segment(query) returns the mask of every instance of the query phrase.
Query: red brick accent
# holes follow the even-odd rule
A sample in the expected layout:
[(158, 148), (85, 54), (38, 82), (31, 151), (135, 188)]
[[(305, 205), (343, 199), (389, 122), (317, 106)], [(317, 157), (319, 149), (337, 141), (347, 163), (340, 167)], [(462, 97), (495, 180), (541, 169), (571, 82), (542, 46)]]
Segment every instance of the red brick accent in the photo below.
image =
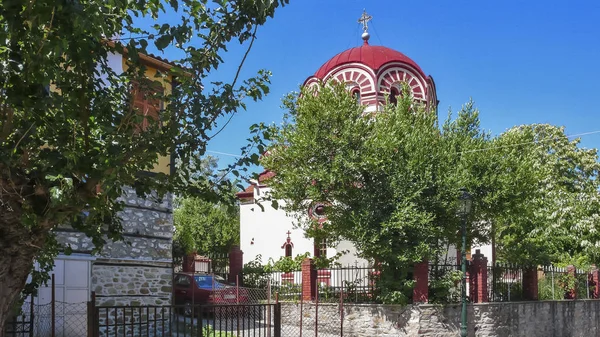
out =
[(301, 267), (302, 273), (302, 297), (304, 301), (310, 301), (314, 299), (316, 295), (317, 287), (317, 271), (314, 265), (314, 260), (307, 258), (303, 260)]
[(478, 248), (472, 256), (472, 260), (469, 267), (470, 297), (473, 303), (481, 303), (488, 302), (487, 275), (488, 270), (487, 265), (488, 261), (486, 257), (482, 254)]
[(414, 269), (413, 275), (415, 282), (415, 286), (413, 290), (413, 303), (428, 303), (428, 282), (429, 264), (427, 260), (423, 261), (415, 264)]
[(592, 265), (592, 269), (589, 276), (589, 285), (591, 289), (591, 295), (593, 299), (600, 299), (600, 270), (595, 266), (597, 265)]
[(183, 257), (182, 267), (182, 271), (185, 272), (194, 273), (195, 271), (195, 259), (196, 255), (195, 253), (191, 253)]
[(523, 298), (526, 300), (538, 300), (538, 273), (536, 267), (529, 267), (523, 269)]
[[(229, 254), (229, 274), (228, 281), (233, 283), (236, 282), (236, 278), (242, 274), (243, 264), (243, 253), (239, 246), (236, 245), (231, 247)], [(240, 279), (241, 282), (241, 276)]]
[[(565, 299), (576, 299), (576, 291), (575, 286), (571, 289), (566, 289), (565, 294)], [(567, 272), (574, 280), (576, 277), (576, 269), (573, 265), (569, 265), (568, 267), (567, 265)]]

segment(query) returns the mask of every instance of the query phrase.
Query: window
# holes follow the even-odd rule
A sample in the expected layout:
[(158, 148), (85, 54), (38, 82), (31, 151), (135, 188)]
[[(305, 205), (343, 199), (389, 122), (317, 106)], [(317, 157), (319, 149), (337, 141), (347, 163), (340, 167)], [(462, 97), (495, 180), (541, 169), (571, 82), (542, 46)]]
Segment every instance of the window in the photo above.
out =
[(162, 108), (162, 101), (158, 98), (162, 96), (163, 90), (162, 86), (152, 81), (148, 80), (141, 83), (134, 82), (132, 88), (133, 108), (140, 114), (144, 116), (141, 127), (141, 131), (148, 128), (150, 124), (150, 118), (156, 121), (159, 120), (159, 113)]
[(191, 283), (191, 278), (185, 275), (178, 275), (175, 280), (175, 285), (178, 287), (182, 287), (186, 288), (190, 287)]
[(314, 256), (317, 257), (327, 258), (327, 244), (326, 239), (315, 239), (314, 248)]
[(392, 87), (390, 91), (389, 102), (394, 105), (396, 105), (398, 100), (399, 92), (399, 91), (396, 87)]
[(351, 93), (353, 97), (359, 105), (361, 103), (360, 92), (359, 88), (355, 88), (353, 89), (352, 89)]
[(287, 244), (285, 248), (285, 257), (292, 257), (292, 245), (288, 244)]

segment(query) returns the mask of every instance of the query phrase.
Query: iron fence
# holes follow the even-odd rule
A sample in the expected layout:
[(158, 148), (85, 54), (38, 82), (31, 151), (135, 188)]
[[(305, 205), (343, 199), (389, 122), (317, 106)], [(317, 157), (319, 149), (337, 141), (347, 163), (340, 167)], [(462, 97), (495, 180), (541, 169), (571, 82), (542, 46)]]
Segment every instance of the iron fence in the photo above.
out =
[(281, 304), (245, 304), (243, 305), (215, 305), (177, 306), (100, 306), (91, 308), (92, 313), (90, 330), (92, 337), (111, 336), (129, 336), (210, 337), (233, 337), (258, 336), (281, 337)]
[(34, 313), (34, 306), (33, 301), (29, 302), (25, 302), (22, 307), (19, 313), (17, 313), (10, 319), (6, 322), (5, 329), (5, 336), (10, 337), (33, 337), (34, 321), (35, 314)]
[(228, 279), (230, 272), (229, 254), (224, 253), (218, 254), (220, 253), (211, 253), (206, 255), (210, 260), (210, 269), (209, 273), (212, 273), (220, 276), (224, 278), (224, 279)]
[(430, 303), (459, 303), (461, 299), (461, 287), (462, 273), (460, 264), (444, 263), (446, 264), (429, 264), (429, 270), (428, 297)]
[(276, 293), (282, 301), (297, 301), (301, 295), (302, 287), (302, 271), (289, 271), (287, 272), (279, 271), (262, 272), (246, 273), (243, 276), (243, 285), (252, 289), (260, 289), (274, 297)]
[(595, 289), (598, 285), (594, 282), (591, 271), (586, 269), (574, 269), (570, 272), (567, 268), (552, 266), (544, 266), (538, 269), (538, 298), (541, 300), (554, 300), (575, 298), (580, 299), (589, 299), (594, 298)]
[(510, 264), (497, 263), (493, 266), (487, 266), (488, 298), (490, 302), (499, 302), (518, 301), (523, 300), (523, 277), (522, 266)]
[(373, 267), (368, 266), (347, 265), (349, 266), (340, 266), (322, 269), (316, 271), (318, 299), (322, 302), (339, 302), (341, 296), (344, 302), (359, 303), (367, 303), (376, 301), (378, 293), (377, 283), (378, 273)]

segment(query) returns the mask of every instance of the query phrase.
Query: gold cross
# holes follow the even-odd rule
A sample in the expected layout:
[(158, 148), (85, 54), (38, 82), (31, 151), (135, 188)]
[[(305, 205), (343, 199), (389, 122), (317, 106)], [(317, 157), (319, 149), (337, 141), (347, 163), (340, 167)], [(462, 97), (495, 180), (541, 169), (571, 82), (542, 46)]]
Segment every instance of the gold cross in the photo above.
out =
[(372, 16), (367, 14), (366, 10), (363, 10), (363, 12), (361, 16), (358, 21), (359, 23), (363, 24), (363, 30), (365, 33), (368, 29), (368, 22), (372, 20)]

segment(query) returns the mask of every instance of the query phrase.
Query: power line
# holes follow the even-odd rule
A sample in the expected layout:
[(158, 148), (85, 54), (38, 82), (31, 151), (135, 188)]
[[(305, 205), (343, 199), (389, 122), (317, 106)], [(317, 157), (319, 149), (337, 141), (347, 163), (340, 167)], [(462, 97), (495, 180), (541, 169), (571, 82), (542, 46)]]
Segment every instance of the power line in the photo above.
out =
[[(550, 142), (554, 140), (554, 138), (551, 138), (545, 141), (533, 141), (506, 145), (493, 147), (463, 151), (457, 152), (457, 154), (462, 154), (480, 152), (499, 149), (515, 147), (532, 144)], [(600, 130), (595, 130), (597, 131), (593, 131), (576, 134), (570, 135), (566, 135), (566, 138), (573, 138), (578, 137), (595, 134), (599, 134)]]
[(243, 156), (230, 153), (216, 151), (206, 150), (206, 152), (216, 154), (228, 156), (239, 158), (243, 158)]
[(375, 23), (371, 22), (371, 25), (375, 34), (376, 35), (378, 40), (379, 40), (380, 45), (384, 46), (383, 45), (381, 38), (380, 38), (376, 29), (374, 26), (374, 24)]

